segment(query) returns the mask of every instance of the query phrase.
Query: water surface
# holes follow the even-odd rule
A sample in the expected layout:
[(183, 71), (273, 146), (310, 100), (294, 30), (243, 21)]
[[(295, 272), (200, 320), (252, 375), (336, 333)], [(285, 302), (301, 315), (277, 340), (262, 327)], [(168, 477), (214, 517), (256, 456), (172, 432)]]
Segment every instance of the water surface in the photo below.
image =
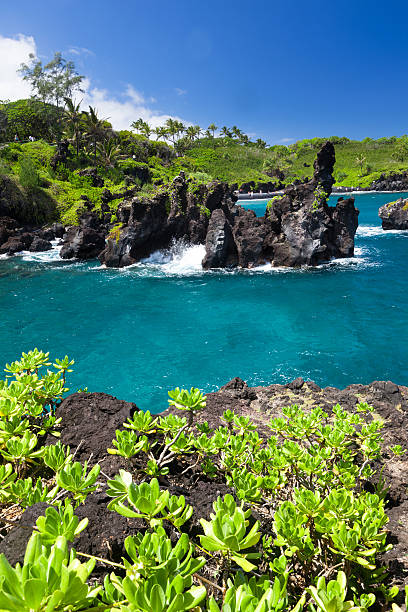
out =
[[(408, 341), (408, 282), (406, 270), (408, 255), (408, 232), (382, 232), (378, 215), (379, 205), (397, 198), (399, 194), (362, 194), (356, 196), (356, 204), (360, 209), (360, 225), (356, 239), (356, 258), (332, 262), (314, 269), (293, 270), (264, 267), (254, 271), (202, 272), (200, 265), (204, 247), (177, 249), (167, 254), (157, 253), (146, 262), (123, 270), (102, 269), (98, 262), (82, 263), (58, 260), (58, 250), (41, 254), (25, 254), (0, 261), (0, 364), (7, 363), (34, 346), (50, 352), (53, 357), (68, 355), (76, 361), (70, 380), (72, 390), (84, 387), (113, 394), (120, 398), (135, 401), (141, 408), (159, 411), (166, 407), (167, 390), (179, 386), (196, 386), (208, 391), (218, 388), (236, 375), (253, 385), (287, 382), (298, 376), (315, 380), (321, 386), (332, 385), (342, 387), (352, 383), (384, 379), (407, 385)], [(247, 205), (263, 215), (266, 200)]]

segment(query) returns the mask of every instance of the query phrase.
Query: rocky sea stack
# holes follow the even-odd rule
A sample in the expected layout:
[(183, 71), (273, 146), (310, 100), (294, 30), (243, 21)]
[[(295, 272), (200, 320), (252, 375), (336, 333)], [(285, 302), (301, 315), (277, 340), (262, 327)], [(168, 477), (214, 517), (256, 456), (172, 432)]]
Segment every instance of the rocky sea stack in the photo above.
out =
[(382, 221), (382, 228), (385, 230), (390, 230), (394, 229), (401, 230), (408, 230), (408, 199), (401, 198), (397, 200), (386, 204), (379, 209), (379, 216)]
[(171, 186), (151, 199), (133, 197), (126, 199), (119, 205), (118, 218), (121, 223), (108, 235), (106, 247), (99, 257), (101, 262), (109, 267), (122, 267), (136, 263), (156, 250), (169, 248), (173, 241), (182, 240), (189, 244), (205, 243), (206, 251), (202, 264), (205, 269), (233, 266), (248, 268), (268, 263), (274, 266), (291, 266), (315, 265), (333, 258), (354, 256), (354, 237), (358, 224), (358, 211), (354, 206), (354, 198), (340, 199), (335, 207), (328, 206), (327, 199), (332, 189), (335, 158), (334, 145), (327, 141), (319, 152), (314, 164), (314, 174), (311, 182), (287, 187), (282, 195), (269, 201), (265, 217), (256, 217), (255, 213), (236, 205), (237, 198), (226, 183), (214, 182), (206, 186), (193, 187), (183, 174), (175, 178)]

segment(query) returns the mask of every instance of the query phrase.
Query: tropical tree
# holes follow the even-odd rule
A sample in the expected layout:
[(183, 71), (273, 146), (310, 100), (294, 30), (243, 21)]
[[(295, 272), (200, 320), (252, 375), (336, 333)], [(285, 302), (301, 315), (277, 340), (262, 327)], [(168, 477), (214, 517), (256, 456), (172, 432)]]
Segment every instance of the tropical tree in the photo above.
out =
[(153, 131), (153, 128), (145, 121), (143, 121), (141, 125), (141, 134), (147, 138), (149, 139)]
[(65, 101), (64, 120), (67, 127), (67, 131), (71, 134), (76, 146), (76, 152), (77, 158), (79, 154), (80, 142), (81, 138), (84, 128), (84, 113), (80, 109), (80, 103), (75, 104), (71, 98), (66, 98)]
[(255, 143), (258, 148), (262, 148), (262, 149), (266, 148), (266, 142), (263, 140), (259, 138), (258, 138)]
[(136, 132), (141, 133), (142, 131), (142, 127), (144, 123), (144, 119), (140, 118), (133, 122), (132, 121), (131, 128), (134, 129)]
[(366, 157), (361, 153), (356, 157), (355, 162), (355, 164), (360, 167), (360, 173), (362, 176), (364, 164), (366, 163)]
[(232, 132), (225, 126), (223, 126), (220, 132), (222, 136), (231, 138), (232, 136)]
[(156, 135), (156, 139), (158, 140), (161, 138), (165, 139), (168, 134), (168, 129), (164, 126), (159, 126), (153, 130), (153, 134), (154, 132)]
[(139, 133), (147, 138), (150, 138), (150, 136), (154, 131), (154, 129), (145, 121), (141, 118), (137, 119), (139, 120), (134, 121), (131, 125), (132, 128)]
[(109, 139), (97, 144), (97, 149), (99, 156), (100, 163), (106, 167), (114, 167), (117, 161), (120, 154), (120, 147), (113, 137)]
[(217, 126), (213, 123), (209, 125), (207, 131), (211, 133), (212, 131), (212, 137), (215, 137), (215, 131), (218, 129)]
[(174, 146), (177, 139), (180, 139), (181, 135), (186, 131), (186, 127), (184, 125), (181, 121), (170, 118), (166, 119), (165, 127), (167, 128), (167, 132)]
[(271, 156), (266, 159), (263, 164), (263, 172), (271, 177), (275, 176), (279, 178), (288, 170), (290, 166), (293, 162), (286, 154), (280, 151), (274, 151)]
[(185, 125), (180, 121), (176, 120), (176, 134), (178, 139), (185, 133), (186, 129)]
[(198, 138), (201, 132), (201, 130), (200, 126), (196, 125), (195, 126), (191, 126), (187, 127), (186, 132), (186, 138), (192, 142), (197, 138)]
[(171, 118), (168, 118), (165, 123), (165, 126), (167, 130), (168, 135), (173, 144), (174, 145), (178, 131), (178, 121), (175, 120)]
[(392, 157), (398, 161), (402, 162), (407, 158), (408, 154), (408, 137), (406, 136), (402, 136), (398, 141), (396, 145), (392, 154)]
[(90, 112), (86, 113), (85, 120), (86, 136), (91, 145), (93, 149), (95, 162), (96, 161), (97, 143), (102, 141), (106, 138), (107, 131), (105, 123), (107, 120), (98, 118), (96, 109), (90, 106), (89, 107), (89, 111)]
[(77, 73), (74, 62), (65, 60), (59, 51), (51, 61), (44, 66), (40, 60), (37, 60), (34, 54), (29, 55), (30, 60), (28, 64), (21, 64), (18, 72), (22, 75), (23, 79), (30, 83), (34, 97), (44, 102), (55, 103), (58, 109), (65, 98), (72, 98), (74, 91), (82, 91), (81, 86), (84, 76)]
[(236, 126), (234, 125), (231, 129), (232, 135), (236, 138), (240, 140), (243, 134), (241, 130)]
[(62, 132), (60, 118), (63, 113), (62, 109), (57, 109), (55, 105), (43, 102), (32, 98), (10, 102), (5, 102), (0, 104), (0, 111), (2, 119), (2, 126), (5, 131), (4, 138), (9, 141), (17, 134), (20, 140), (28, 140), (30, 135), (38, 139), (44, 138), (46, 140), (61, 136)]

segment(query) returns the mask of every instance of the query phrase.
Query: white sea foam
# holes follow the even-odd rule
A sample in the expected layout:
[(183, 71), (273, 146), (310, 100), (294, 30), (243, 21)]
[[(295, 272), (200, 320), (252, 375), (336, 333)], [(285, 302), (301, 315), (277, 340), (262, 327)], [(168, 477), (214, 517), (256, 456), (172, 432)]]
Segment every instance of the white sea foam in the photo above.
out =
[(23, 251), (17, 254), (25, 261), (28, 261), (46, 263), (52, 263), (60, 260), (59, 254), (61, 247), (59, 246), (60, 242), (59, 238), (51, 241), (52, 247), (49, 251), (37, 252)]
[[(317, 268), (322, 269), (336, 267), (372, 267), (380, 264), (372, 259), (373, 251), (366, 246), (355, 246), (355, 257), (334, 259), (316, 266), (304, 266), (300, 268), (276, 267), (269, 262), (250, 269), (226, 268), (203, 270), (202, 261), (205, 255), (205, 245), (190, 245), (183, 242), (175, 242), (170, 249), (156, 251), (148, 257), (133, 265), (119, 270), (120, 273), (148, 277), (196, 276), (212, 274), (277, 274), (304, 273)], [(24, 261), (50, 264), (62, 261), (59, 256), (60, 247), (58, 239), (51, 242), (53, 247), (50, 251), (35, 253), (24, 251), (18, 254)], [(358, 237), (373, 236), (387, 234), (379, 226), (360, 226), (357, 233)], [(77, 267), (85, 263), (74, 260), (65, 260), (68, 267), (73, 266)], [(91, 268), (97, 271), (106, 267), (98, 264)], [(1, 260), (8, 256), (0, 256)], [(405, 233), (396, 231), (390, 233)], [(113, 273), (113, 268), (108, 270)]]
[(201, 264), (205, 254), (205, 245), (190, 245), (183, 242), (175, 242), (170, 249), (160, 250), (154, 252), (148, 257), (133, 265), (121, 270), (123, 272), (137, 273), (138, 275), (147, 276), (190, 276), (204, 273)]
[(60, 243), (60, 239), (56, 239), (51, 242), (53, 248), (47, 251), (37, 252), (23, 251), (17, 252), (14, 256), (4, 255), (0, 255), (0, 260), (9, 259), (12, 257), (18, 257), (25, 261), (32, 262), (49, 263), (53, 263), (60, 260), (59, 252), (61, 248)]
[(208, 270), (203, 270), (201, 263), (205, 254), (205, 245), (187, 245), (181, 242), (173, 244), (172, 249), (157, 251), (138, 263), (121, 270), (126, 273), (135, 273), (139, 276), (184, 276), (218, 274), (283, 274), (295, 274), (309, 272), (314, 269), (322, 269), (336, 267), (369, 267), (378, 266), (377, 262), (369, 260), (370, 250), (366, 247), (355, 247), (355, 257), (334, 259), (316, 266), (304, 266), (300, 268), (276, 267), (269, 262), (250, 269), (230, 268), (224, 268)]
[(363, 225), (358, 227), (356, 234), (357, 237), (385, 237), (388, 235), (399, 234), (406, 235), (408, 234), (408, 230), (383, 230), (381, 226), (375, 226)]

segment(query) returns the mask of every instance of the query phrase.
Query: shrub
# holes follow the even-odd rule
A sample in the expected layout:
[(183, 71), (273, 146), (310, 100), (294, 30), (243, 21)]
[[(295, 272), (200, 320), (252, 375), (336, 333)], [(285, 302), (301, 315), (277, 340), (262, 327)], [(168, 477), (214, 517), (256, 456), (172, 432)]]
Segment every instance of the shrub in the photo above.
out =
[[(16, 503), (25, 506), (42, 501), (54, 504), (38, 522), (27, 547), (23, 565), (11, 568), (4, 556), (0, 556), (0, 609), (20, 611), (42, 610), (127, 610), (131, 612), (245, 612), (346, 612), (364, 612), (378, 600), (378, 609), (382, 609), (398, 595), (398, 587), (388, 587), (386, 572), (378, 558), (392, 546), (387, 541), (385, 502), (387, 489), (374, 470), (387, 459), (381, 452), (383, 422), (375, 420), (371, 406), (361, 402), (352, 414), (335, 405), (329, 413), (316, 406), (308, 411), (296, 405), (282, 407), (282, 416), (272, 418), (267, 425), (272, 433), (261, 438), (251, 418), (226, 410), (221, 418), (223, 425), (214, 430), (204, 421), (195, 422), (195, 417), (206, 405), (206, 397), (197, 389), (169, 391), (169, 406), (185, 413), (186, 417), (136, 412), (116, 434), (110, 453), (123, 456), (131, 471), (122, 470), (105, 484), (97, 481), (101, 467), (74, 462), (69, 448), (59, 443), (45, 448), (38, 442), (41, 435), (57, 426), (52, 407), (65, 390), (65, 376), (72, 362), (66, 358), (55, 363), (53, 373), (47, 354), (36, 350), (23, 355), (21, 360), (6, 366), (8, 379), (0, 383), (0, 501), (6, 505)], [(87, 556), (67, 547), (86, 526), (86, 520), (79, 521), (74, 508), (99, 486), (105, 486), (109, 509), (129, 519), (143, 521), (142, 531), (125, 539), (126, 558), (122, 563), (100, 560), (120, 570), (99, 581), (91, 576), (96, 557), (81, 565), (76, 556)], [(183, 495), (170, 494), (176, 480), (190, 471), (195, 477), (200, 470), (208, 479), (217, 478), (215, 487), (228, 485), (231, 492), (215, 500), (209, 518), (193, 517), (194, 510)], [(32, 465), (39, 469), (42, 461), (51, 470), (65, 500), (61, 503), (55, 497), (57, 488), (49, 490), (40, 477), (34, 482)], [(387, 449), (397, 457), (405, 452), (399, 445)], [(371, 482), (374, 492), (366, 492), (367, 482)], [(402, 612), (396, 604), (391, 605), (394, 612)]]
[(29, 191), (35, 190), (39, 185), (39, 175), (34, 163), (31, 157), (25, 156), (21, 156), (19, 162), (19, 180), (22, 187)]

